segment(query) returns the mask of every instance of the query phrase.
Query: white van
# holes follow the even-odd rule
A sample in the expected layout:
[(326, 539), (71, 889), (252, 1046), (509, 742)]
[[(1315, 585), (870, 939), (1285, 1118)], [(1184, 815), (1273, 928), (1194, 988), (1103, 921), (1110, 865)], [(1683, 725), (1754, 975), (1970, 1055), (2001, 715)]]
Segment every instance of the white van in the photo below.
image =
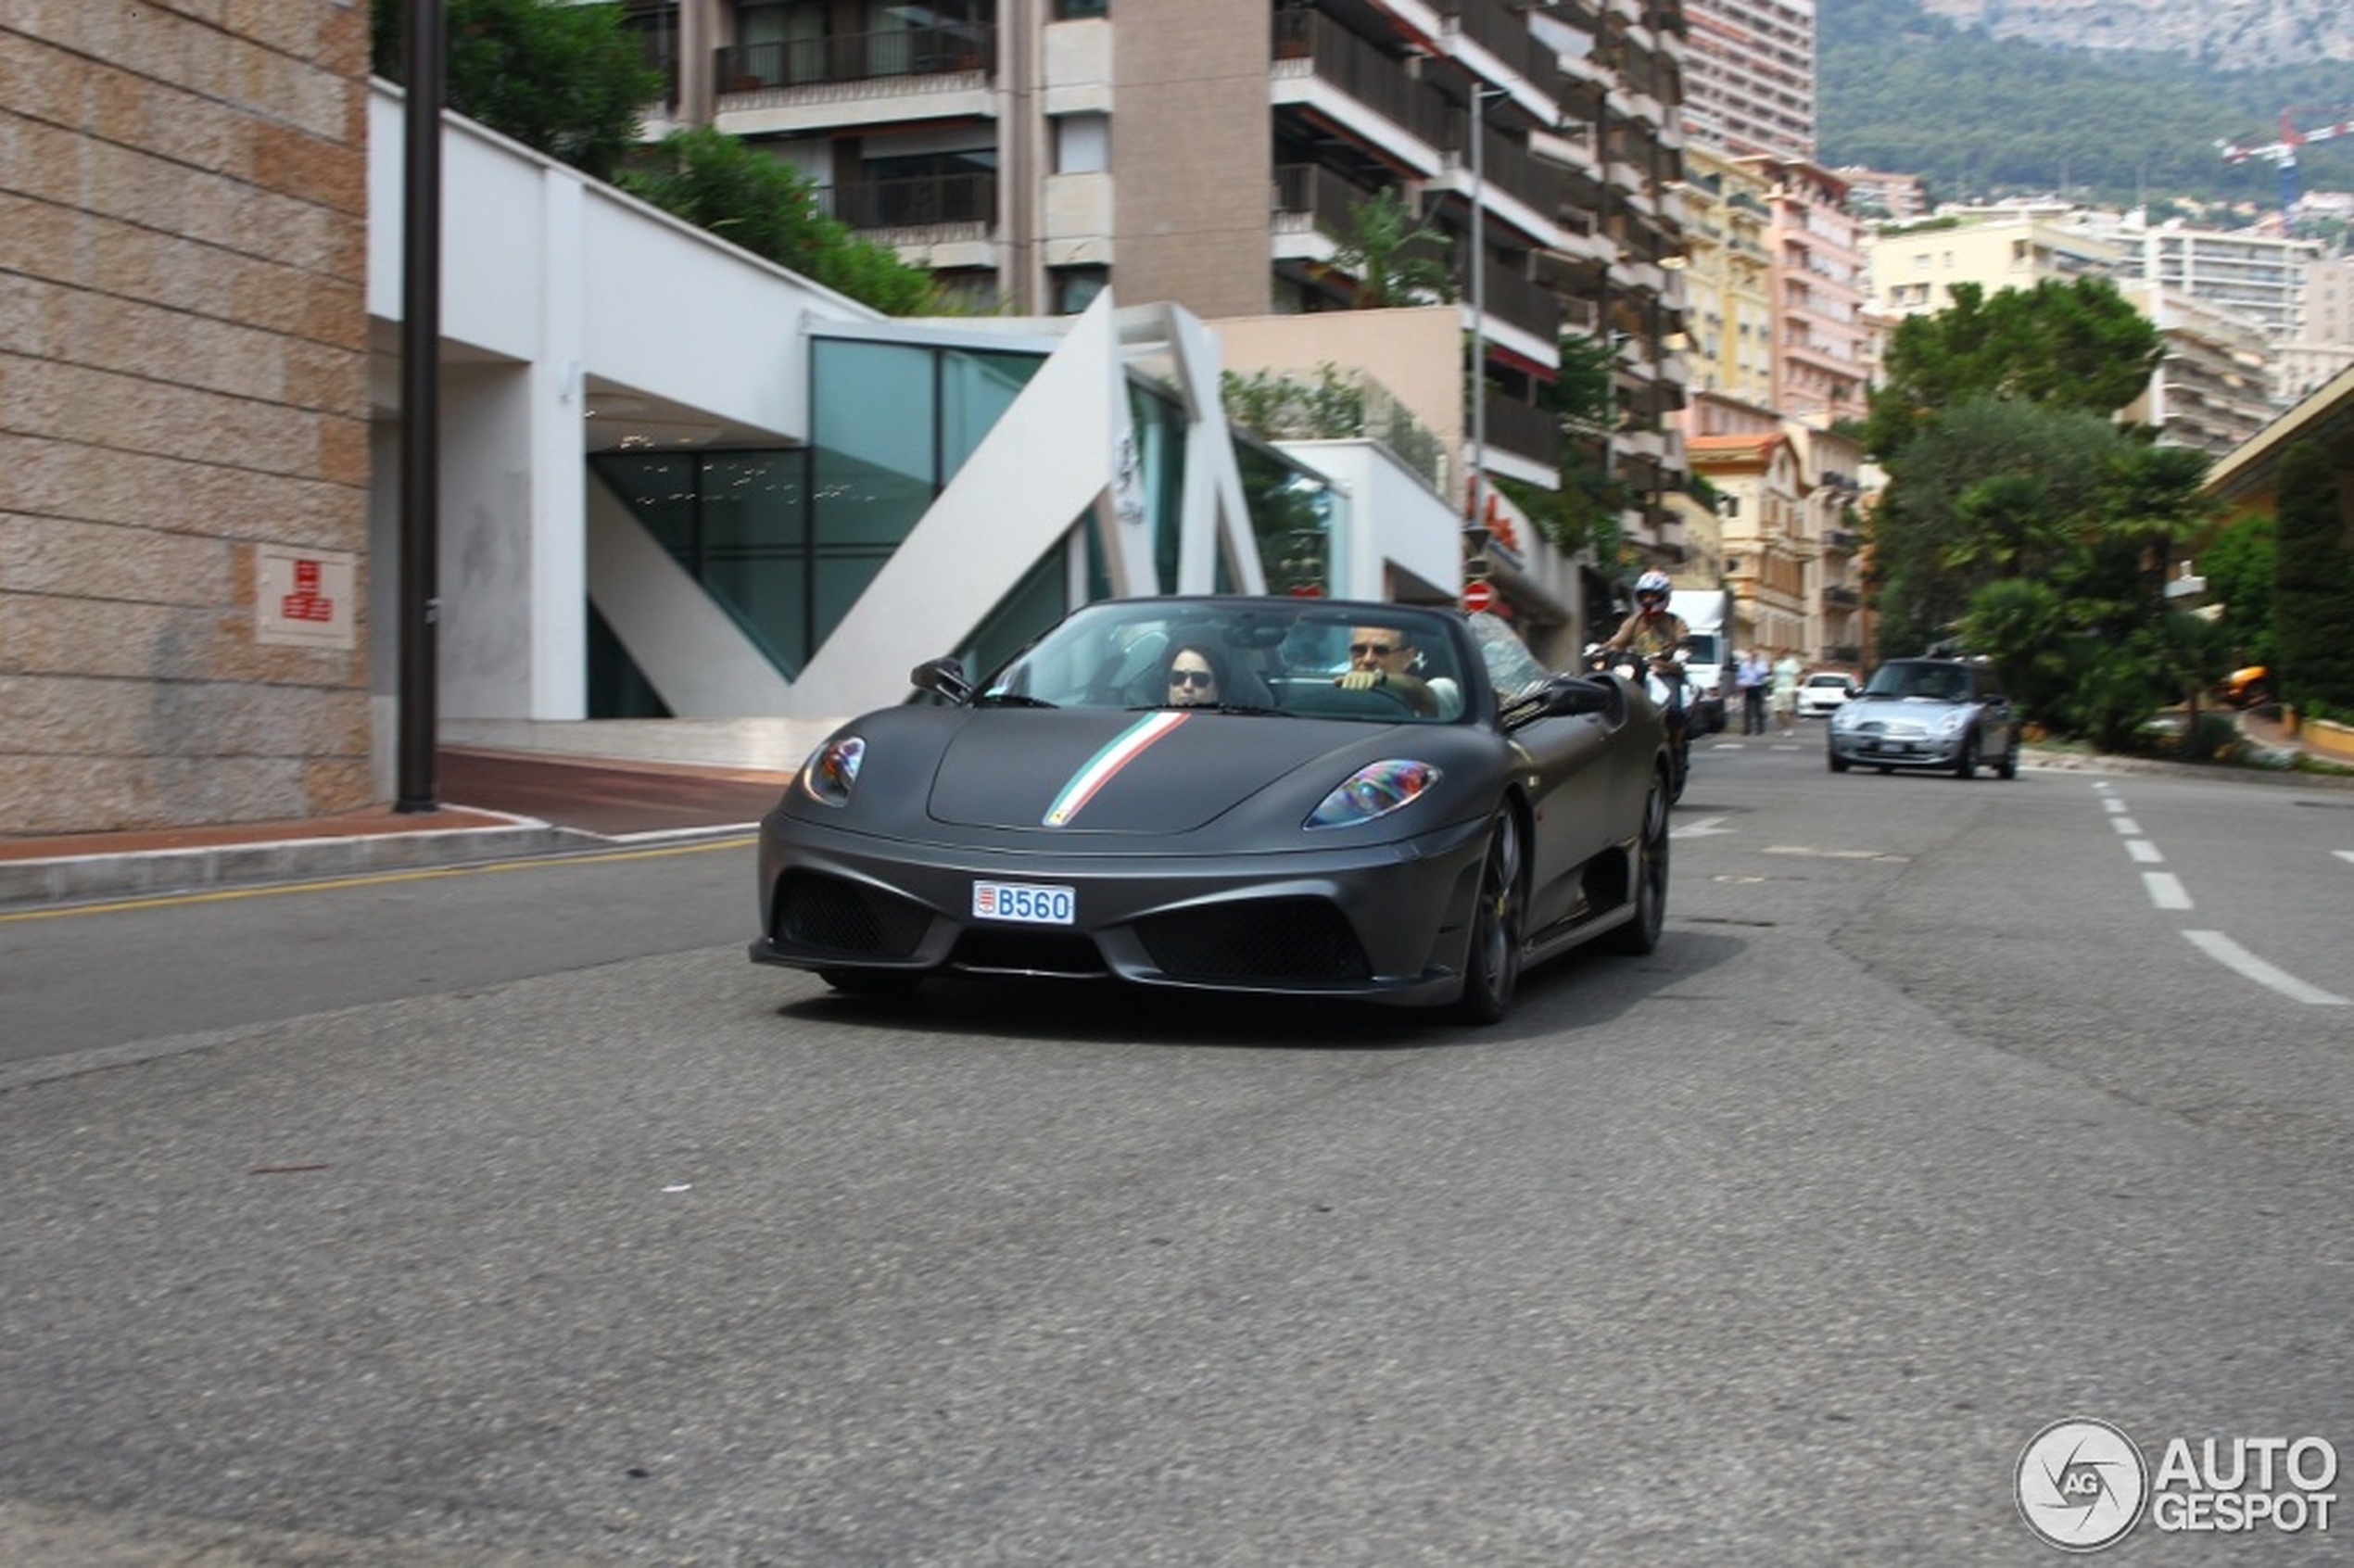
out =
[(1728, 645), (1729, 592), (1723, 589), (1671, 592), (1669, 611), (1683, 619), (1689, 630), (1685, 665), (1689, 677), (1702, 694), (1702, 712), (1696, 715), (1704, 733), (1722, 729), (1725, 725), (1725, 676), (1731, 651)]

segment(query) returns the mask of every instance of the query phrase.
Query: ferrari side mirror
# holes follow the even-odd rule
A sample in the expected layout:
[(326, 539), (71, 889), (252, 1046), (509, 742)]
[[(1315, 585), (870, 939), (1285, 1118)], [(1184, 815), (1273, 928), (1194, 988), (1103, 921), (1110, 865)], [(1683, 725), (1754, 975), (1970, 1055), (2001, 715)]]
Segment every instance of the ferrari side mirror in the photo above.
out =
[(972, 694), (972, 688), (966, 677), (960, 662), (953, 657), (943, 657), (929, 661), (915, 667), (910, 676), (911, 682), (918, 689), (939, 696), (954, 703), (965, 703)]

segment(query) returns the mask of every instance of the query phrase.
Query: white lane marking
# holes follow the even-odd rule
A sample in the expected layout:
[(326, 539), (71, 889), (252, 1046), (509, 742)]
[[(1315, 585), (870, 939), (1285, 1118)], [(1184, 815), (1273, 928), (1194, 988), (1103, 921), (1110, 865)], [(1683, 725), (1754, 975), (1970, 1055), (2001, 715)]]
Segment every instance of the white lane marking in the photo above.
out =
[(2149, 897), (2156, 907), (2162, 910), (2187, 910), (2193, 907), (2192, 900), (2178, 879), (2169, 872), (2144, 872), (2143, 876)]
[(2350, 864), (2354, 864), (2354, 850), (2342, 850), (2333, 852), (2337, 857), (2347, 861)]
[(1881, 861), (1908, 861), (1910, 856), (1869, 850), (1818, 849), (1807, 846), (1775, 845), (1766, 847), (1761, 853), (1784, 855)]
[(1673, 827), (1670, 831), (1670, 840), (1732, 833), (1736, 830), (1720, 826), (1727, 818), (1721, 816), (1699, 817)]
[(2121, 816), (2111, 818), (2113, 827), (2120, 835), (2131, 836), (2139, 836), (2143, 830), (2133, 818)]
[(2125, 845), (2131, 858), (2138, 864), (2164, 864), (2164, 856), (2152, 841), (2142, 839), (2127, 840)]
[(2213, 958), (2244, 976), (2280, 993), (2293, 1001), (2318, 1005), (2349, 1005), (2348, 998), (2310, 984), (2253, 955), (2220, 931), (2184, 930), (2183, 934), (2194, 944)]
[(2120, 799), (2110, 797), (2102, 802), (2105, 810), (2113, 814), (2121, 813), (2128, 809), (2126, 803)]

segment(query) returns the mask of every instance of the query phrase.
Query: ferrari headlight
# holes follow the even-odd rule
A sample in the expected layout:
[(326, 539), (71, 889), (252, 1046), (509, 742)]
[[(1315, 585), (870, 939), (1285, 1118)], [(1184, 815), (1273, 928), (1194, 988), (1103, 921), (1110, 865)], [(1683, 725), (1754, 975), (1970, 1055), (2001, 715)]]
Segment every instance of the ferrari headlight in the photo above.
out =
[(854, 735), (829, 740), (814, 752), (803, 767), (800, 778), (802, 789), (812, 800), (832, 807), (847, 805), (863, 761), (866, 742)]
[(1436, 784), (1441, 774), (1436, 766), (1417, 761), (1392, 758), (1365, 765), (1324, 798), (1304, 824), (1309, 828), (1344, 827), (1373, 820), (1407, 804)]

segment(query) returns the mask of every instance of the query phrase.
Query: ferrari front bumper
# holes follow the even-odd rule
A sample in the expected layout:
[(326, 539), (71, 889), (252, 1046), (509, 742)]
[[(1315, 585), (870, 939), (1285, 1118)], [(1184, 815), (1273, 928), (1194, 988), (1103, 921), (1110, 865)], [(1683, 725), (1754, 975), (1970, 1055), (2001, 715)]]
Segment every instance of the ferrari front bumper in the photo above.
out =
[[(992, 849), (879, 840), (778, 812), (763, 824), (758, 862), (763, 933), (750, 947), (753, 960), (818, 971), (1108, 975), (1145, 985), (1268, 993), (1350, 996), (1408, 1005), (1447, 1001), (1458, 992), (1487, 837), (1485, 821), (1453, 824), (1412, 839), (1350, 844), (1335, 829), (1331, 847), (1217, 855)], [(1040, 906), (1049, 918), (1014, 920), (981, 912), (1010, 904)], [(1007, 888), (1037, 891), (1034, 897), (1003, 898)]]

